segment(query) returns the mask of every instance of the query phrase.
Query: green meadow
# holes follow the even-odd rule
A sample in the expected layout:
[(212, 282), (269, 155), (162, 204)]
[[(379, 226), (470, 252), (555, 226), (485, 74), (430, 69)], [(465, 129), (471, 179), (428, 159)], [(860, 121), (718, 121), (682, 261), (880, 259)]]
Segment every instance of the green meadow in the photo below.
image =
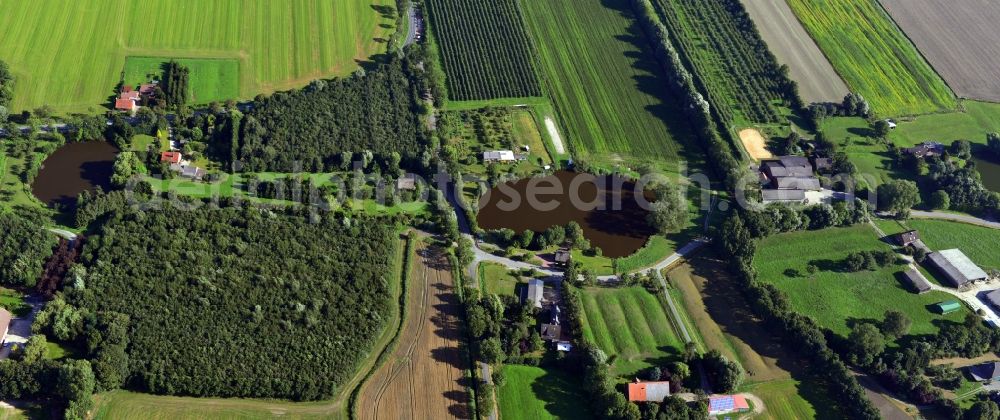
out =
[(583, 304), (583, 336), (590, 342), (595, 344), (608, 355), (614, 372), (620, 376), (629, 376), (637, 374), (640, 370), (655, 365), (662, 365), (677, 358), (684, 347), (683, 341), (676, 333), (664, 307), (656, 296), (641, 287), (630, 287), (626, 288), (586, 288), (581, 295)]
[(223, 101), (233, 98), (238, 98), (240, 94), (239, 84), (240, 76), (239, 60), (233, 59), (198, 59), (150, 57), (127, 57), (125, 65), (125, 83), (132, 86), (160, 79), (163, 73), (162, 68), (170, 61), (175, 61), (190, 69), (189, 102), (195, 104), (206, 104), (213, 101)]
[(863, 95), (879, 115), (886, 116), (912, 115), (954, 110), (957, 105), (955, 95), (875, 0), (789, 0), (789, 4), (799, 19), (852, 91)]
[(347, 75), (358, 68), (358, 63), (385, 51), (387, 38), (394, 32), (394, 16), (384, 16), (372, 6), (396, 6), (393, 0), (359, 1), (294, 0), (283, 2), (264, 0), (219, 0), (200, 2), (181, 0), (40, 0), (36, 1), (0, 0), (0, 58), (9, 64), (17, 78), (13, 111), (31, 109), (47, 104), (60, 112), (83, 112), (106, 105), (120, 79), (128, 57), (194, 58), (236, 60), (239, 64), (238, 88), (239, 98), (251, 98), (257, 94), (303, 86), (315, 78)]
[(933, 250), (940, 250), (956, 248), (960, 249), (975, 263), (985, 269), (1000, 269), (1000, 255), (997, 251), (1000, 247), (1000, 230), (963, 223), (942, 220), (920, 219), (911, 219), (903, 222), (893, 221), (883, 221), (879, 224), (887, 235), (913, 229), (918, 230), (924, 243)]
[(506, 378), (506, 383), (498, 389), (498, 403), (500, 416), (504, 419), (530, 419), (537, 420), (560, 419), (586, 419), (595, 417), (588, 411), (587, 397), (580, 388), (580, 380), (556, 370), (522, 365), (507, 365), (502, 368)]
[[(911, 335), (935, 334), (938, 328), (935, 324), (943, 320), (961, 322), (968, 310), (964, 309), (944, 316), (937, 315), (929, 310), (930, 305), (945, 300), (954, 300), (953, 296), (940, 292), (931, 292), (919, 295), (910, 292), (897, 278), (898, 273), (906, 269), (906, 265), (894, 265), (874, 271), (848, 272), (843, 268), (843, 261), (850, 253), (892, 248), (880, 240), (875, 232), (868, 224), (851, 227), (789, 233), (771, 236), (760, 242), (754, 264), (761, 280), (773, 284), (788, 295), (792, 310), (813, 317), (819, 325), (845, 338), (855, 322), (881, 321), (889, 309), (902, 311), (913, 320)], [(809, 264), (817, 265), (818, 271), (811, 275), (806, 271)]]

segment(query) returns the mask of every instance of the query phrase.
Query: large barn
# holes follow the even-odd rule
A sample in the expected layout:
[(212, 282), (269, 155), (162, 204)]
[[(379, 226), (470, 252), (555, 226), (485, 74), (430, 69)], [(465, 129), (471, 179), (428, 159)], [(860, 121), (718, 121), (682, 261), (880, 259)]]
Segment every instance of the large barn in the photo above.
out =
[(988, 277), (987, 273), (970, 260), (961, 250), (955, 249), (951, 249), (931, 253), (927, 257), (928, 262), (938, 270), (953, 287), (961, 289), (976, 281), (980, 281), (984, 280)]

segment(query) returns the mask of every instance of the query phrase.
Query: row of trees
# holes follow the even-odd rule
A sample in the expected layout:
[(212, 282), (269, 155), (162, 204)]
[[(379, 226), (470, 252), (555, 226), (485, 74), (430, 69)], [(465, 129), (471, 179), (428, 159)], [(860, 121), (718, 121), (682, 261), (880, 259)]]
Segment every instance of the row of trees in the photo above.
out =
[(10, 103), (13, 99), (13, 92), (15, 79), (6, 62), (0, 60), (0, 122), (6, 121), (8, 117)]
[(172, 60), (164, 65), (164, 75), (162, 91), (165, 101), (168, 106), (179, 106), (187, 103), (189, 99), (189, 87), (190, 71), (188, 67), (182, 65)]

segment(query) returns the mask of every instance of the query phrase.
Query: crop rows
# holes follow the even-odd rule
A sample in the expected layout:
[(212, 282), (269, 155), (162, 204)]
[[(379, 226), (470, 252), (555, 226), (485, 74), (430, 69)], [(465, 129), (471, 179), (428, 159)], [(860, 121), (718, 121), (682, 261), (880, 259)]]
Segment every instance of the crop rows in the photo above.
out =
[(854, 92), (862, 94), (876, 112), (883, 116), (893, 116), (928, 113), (954, 109), (957, 103), (950, 89), (919, 53), (875, 0), (845, 0), (835, 1), (789, 0), (789, 5), (840, 74)]
[(709, 100), (726, 122), (731, 122), (740, 115), (751, 122), (764, 123), (775, 123), (781, 119), (771, 102), (779, 100), (794, 101), (794, 94), (789, 88), (790, 84), (738, 0), (656, 0), (657, 6), (689, 66), (700, 78)]
[(510, 97), (529, 97), (541, 95), (540, 84), (534, 69), (529, 41), (524, 29), (521, 13), (515, 0), (432, 0), (428, 2), (432, 26), (440, 47), (450, 98), (456, 100), (483, 100)]

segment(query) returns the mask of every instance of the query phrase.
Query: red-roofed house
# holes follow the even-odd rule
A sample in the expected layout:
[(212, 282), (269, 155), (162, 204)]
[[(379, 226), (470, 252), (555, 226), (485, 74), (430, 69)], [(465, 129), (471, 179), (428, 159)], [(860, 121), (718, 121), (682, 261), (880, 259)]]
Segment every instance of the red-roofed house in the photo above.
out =
[(182, 161), (182, 154), (179, 152), (161, 152), (161, 163), (178, 164)]
[(665, 398), (670, 396), (669, 381), (645, 382), (636, 381), (628, 384), (628, 395), (629, 401), (636, 402), (662, 402)]
[(115, 102), (115, 109), (118, 110), (127, 111), (131, 112), (135, 111), (138, 107), (135, 100), (131, 99), (123, 98), (118, 98)]
[(709, 398), (709, 415), (714, 416), (723, 414), (744, 412), (750, 409), (749, 405), (745, 397), (741, 395), (717, 395)]

